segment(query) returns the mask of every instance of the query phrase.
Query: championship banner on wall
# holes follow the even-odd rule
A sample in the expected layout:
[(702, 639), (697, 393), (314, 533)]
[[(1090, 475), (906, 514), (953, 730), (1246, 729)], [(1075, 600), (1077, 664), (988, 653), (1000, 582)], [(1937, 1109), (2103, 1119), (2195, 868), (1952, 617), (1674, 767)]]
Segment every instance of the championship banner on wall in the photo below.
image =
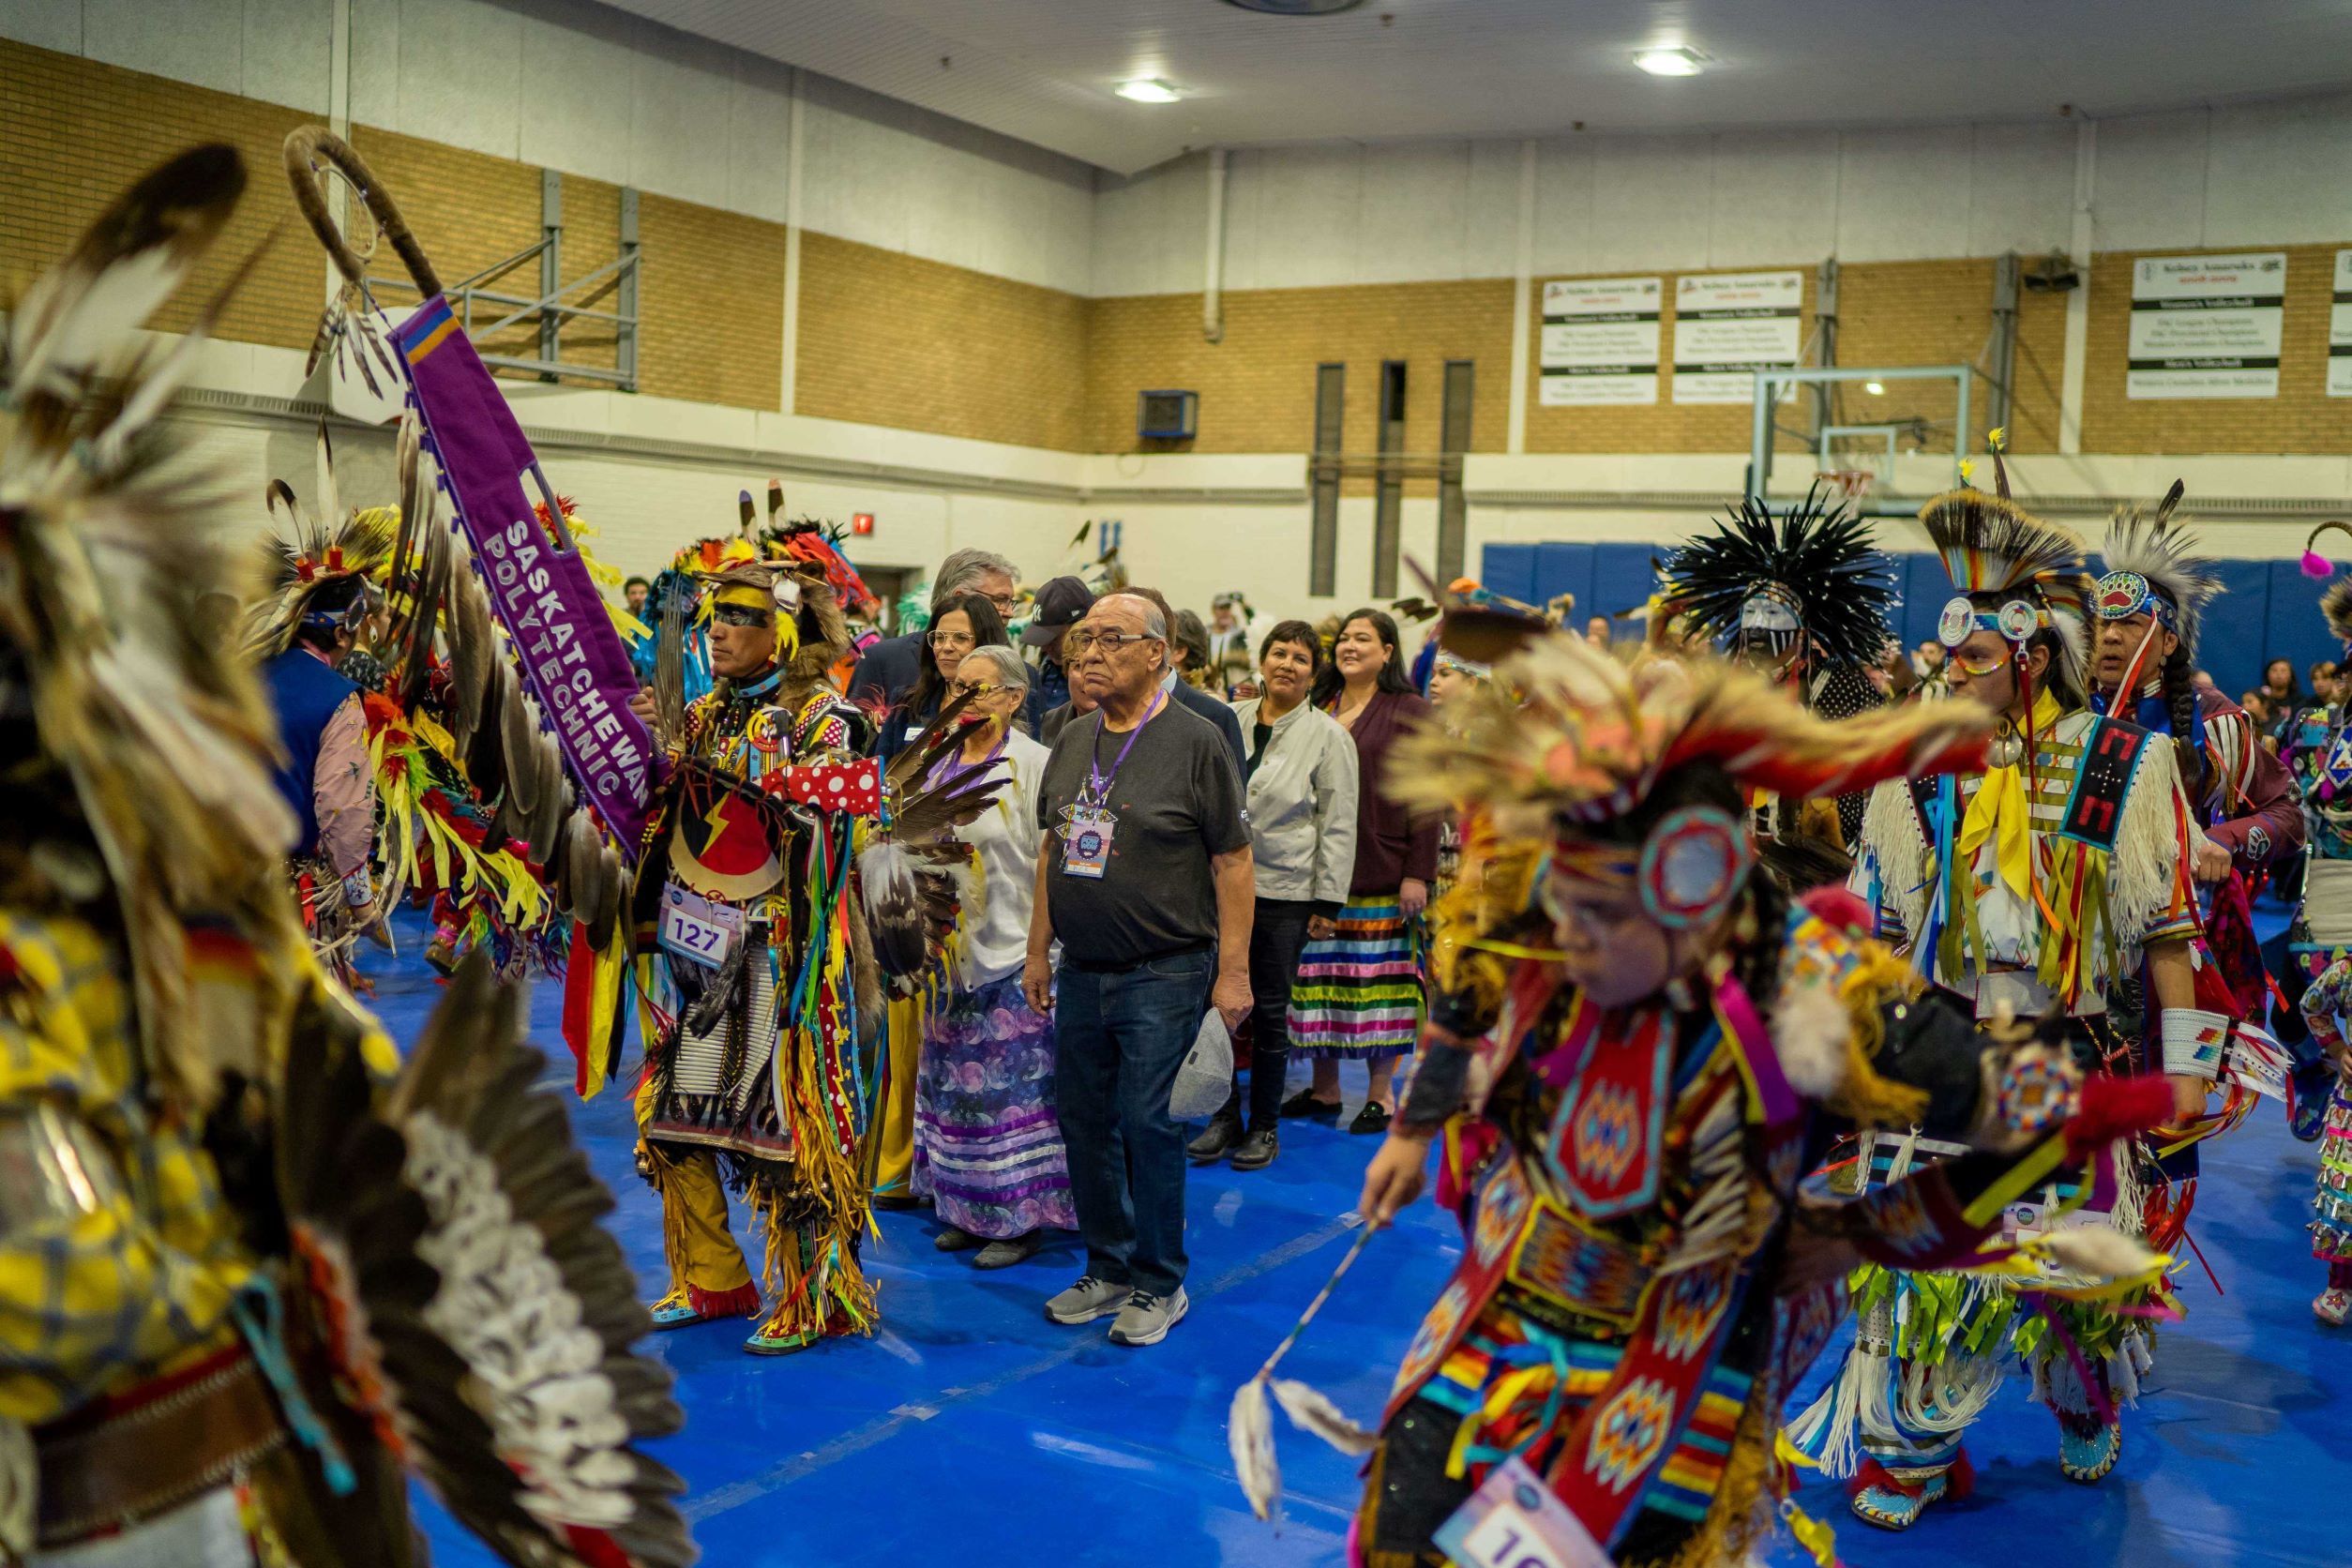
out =
[(2329, 397), (2352, 397), (2352, 249), (2339, 249), (2335, 255), (2329, 323), (2329, 341), (2326, 389)]
[(1651, 277), (1551, 280), (1544, 284), (1539, 362), (1541, 369), (1540, 401), (1543, 406), (1649, 405), (1656, 403), (1663, 279)]
[(2210, 256), (2143, 257), (2134, 263), (2128, 353), (2127, 395), (2132, 400), (2276, 398), (2286, 263), (2284, 251)]
[(1752, 402), (1755, 369), (1795, 366), (1801, 355), (1803, 273), (1793, 270), (1729, 275), (1687, 275), (1678, 279), (1675, 308), (1673, 401), (1693, 404)]

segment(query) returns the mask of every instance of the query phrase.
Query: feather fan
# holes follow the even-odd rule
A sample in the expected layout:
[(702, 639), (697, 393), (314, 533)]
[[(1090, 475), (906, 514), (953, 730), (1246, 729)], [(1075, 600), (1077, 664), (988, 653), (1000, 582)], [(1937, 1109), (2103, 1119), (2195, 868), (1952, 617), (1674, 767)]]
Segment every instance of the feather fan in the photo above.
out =
[(888, 829), (860, 854), (860, 891), (878, 961), (884, 974), (902, 980), (926, 972), (938, 958), (962, 911), (976, 897), (976, 882), (967, 887), (972, 852), (955, 834), (990, 806), (1006, 783), (1000, 769), (938, 767), (962, 743), (960, 719), (972, 699), (969, 691), (951, 698), (919, 736), (899, 753), (884, 775), (892, 807)]

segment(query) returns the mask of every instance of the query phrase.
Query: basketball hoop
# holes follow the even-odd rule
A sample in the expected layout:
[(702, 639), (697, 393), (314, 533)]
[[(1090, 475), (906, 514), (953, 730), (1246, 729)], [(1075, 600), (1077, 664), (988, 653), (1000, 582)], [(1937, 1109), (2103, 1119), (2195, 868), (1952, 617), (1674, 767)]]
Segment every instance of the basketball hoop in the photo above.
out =
[(1858, 506), (1866, 501), (1878, 477), (1875, 470), (1865, 469), (1817, 470), (1817, 481), (1832, 488), (1848, 504)]

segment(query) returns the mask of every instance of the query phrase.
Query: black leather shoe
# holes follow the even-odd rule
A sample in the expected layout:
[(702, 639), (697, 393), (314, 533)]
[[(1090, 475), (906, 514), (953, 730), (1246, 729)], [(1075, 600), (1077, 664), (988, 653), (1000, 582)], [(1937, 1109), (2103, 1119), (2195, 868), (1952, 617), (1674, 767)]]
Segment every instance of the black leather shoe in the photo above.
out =
[(1208, 1163), (1224, 1157), (1244, 1138), (1244, 1124), (1238, 1116), (1220, 1112), (1213, 1117), (1202, 1133), (1188, 1143), (1186, 1153), (1194, 1162)]
[(1258, 1170), (1273, 1163), (1278, 1149), (1278, 1136), (1274, 1129), (1269, 1128), (1247, 1133), (1232, 1155), (1230, 1163), (1232, 1168), (1238, 1171)]
[(1315, 1098), (1311, 1087), (1302, 1089), (1280, 1105), (1280, 1116), (1286, 1118), (1306, 1117), (1335, 1123), (1341, 1108), (1337, 1101), (1326, 1101)]
[(1350, 1123), (1349, 1130), (1351, 1135), (1375, 1135), (1386, 1133), (1393, 1119), (1388, 1109), (1376, 1100), (1367, 1100)]

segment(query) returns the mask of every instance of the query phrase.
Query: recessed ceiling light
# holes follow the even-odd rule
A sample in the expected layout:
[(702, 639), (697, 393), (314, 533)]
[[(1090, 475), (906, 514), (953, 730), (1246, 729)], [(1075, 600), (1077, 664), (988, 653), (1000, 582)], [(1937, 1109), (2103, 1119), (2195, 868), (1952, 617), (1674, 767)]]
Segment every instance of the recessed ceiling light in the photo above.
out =
[(1635, 61), (1637, 68), (1651, 74), (1670, 77), (1695, 76), (1701, 71), (1704, 57), (1688, 48), (1680, 45), (1642, 50), (1636, 54)]
[(1157, 78), (1141, 78), (1120, 83), (1115, 89), (1118, 96), (1132, 101), (1160, 104), (1178, 102), (1181, 96), (1177, 88), (1170, 83)]
[(1882, 395), (1885, 389), (1882, 381), (1871, 380), (1864, 383), (1864, 391), (1871, 395)]

